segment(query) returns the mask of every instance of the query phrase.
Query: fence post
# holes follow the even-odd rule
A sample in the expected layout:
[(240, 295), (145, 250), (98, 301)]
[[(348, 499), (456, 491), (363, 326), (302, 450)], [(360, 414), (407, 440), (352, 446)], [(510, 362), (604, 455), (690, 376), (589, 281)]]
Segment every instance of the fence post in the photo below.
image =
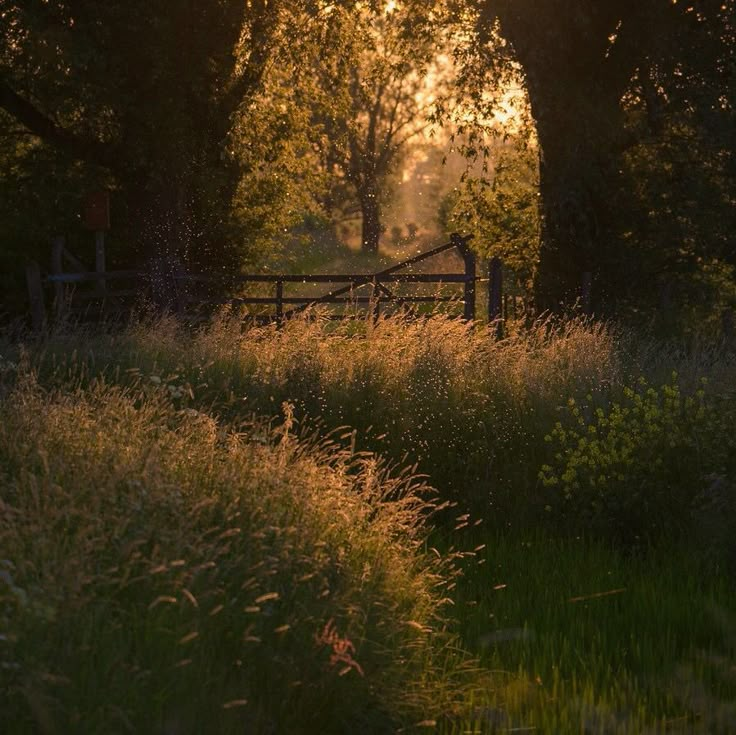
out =
[(276, 281), (276, 320), (277, 328), (281, 328), (283, 324), (283, 281)]
[(464, 300), (464, 319), (471, 322), (475, 320), (476, 267), (476, 258), (475, 254), (466, 244), (464, 239), (457, 233), (452, 233), (450, 237), (451, 242), (457, 247), (463, 257), (465, 269)]
[(500, 258), (494, 256), (489, 263), (488, 309), (488, 319), (489, 325), (494, 325), (496, 338), (501, 339), (503, 336), (504, 326), (502, 316), (503, 290), (503, 277), (502, 264)]
[(581, 292), (581, 305), (584, 314), (588, 316), (592, 314), (592, 273), (588, 271), (582, 273)]
[(380, 318), (380, 284), (375, 277), (372, 282), (372, 292), (371, 297), (373, 300), (371, 307), (372, 318), (374, 325), (377, 324)]
[(46, 326), (46, 318), (42, 285), (39, 265), (35, 261), (28, 264), (26, 268), (26, 278), (29, 296), (32, 326), (35, 332), (39, 332), (44, 330)]
[[(51, 272), (55, 275), (61, 275), (63, 272), (63, 265), (62, 258), (65, 245), (65, 237), (60, 235), (52, 238)], [(64, 283), (55, 280), (54, 285), (54, 313), (57, 320), (63, 316), (66, 305), (66, 296)]]

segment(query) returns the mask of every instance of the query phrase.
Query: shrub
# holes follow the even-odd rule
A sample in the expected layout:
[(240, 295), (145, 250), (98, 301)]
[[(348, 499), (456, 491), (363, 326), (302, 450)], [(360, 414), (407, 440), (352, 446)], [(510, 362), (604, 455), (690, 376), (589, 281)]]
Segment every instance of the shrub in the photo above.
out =
[(671, 381), (656, 389), (641, 377), (635, 387), (624, 387), (622, 399), (605, 408), (594, 406), (591, 394), (582, 402), (570, 397), (564, 416), (545, 438), (550, 448), (549, 461), (540, 469), (539, 478), (543, 486), (552, 490), (547, 507), (564, 522), (631, 541), (662, 533), (678, 533), (689, 527), (696, 500), (710, 472), (723, 472), (732, 459), (736, 441), (729, 429), (728, 405), (706, 395), (704, 379), (695, 391), (682, 393), (677, 374), (673, 372)]

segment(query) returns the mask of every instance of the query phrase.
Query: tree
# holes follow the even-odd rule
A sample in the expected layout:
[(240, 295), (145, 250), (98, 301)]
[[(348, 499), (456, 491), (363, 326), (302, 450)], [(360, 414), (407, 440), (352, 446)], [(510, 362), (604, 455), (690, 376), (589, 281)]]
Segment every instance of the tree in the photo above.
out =
[(446, 197), (440, 210), (441, 223), (447, 234), (456, 231), (471, 232), (474, 236), (473, 247), (485, 257), (499, 257), (507, 267), (513, 271), (519, 283), (529, 296), (538, 265), (539, 228), (538, 185), (538, 158), (534, 149), (510, 142), (499, 146), (492, 153), (493, 169), (490, 176), (466, 175), (458, 186)]
[[(611, 265), (620, 257), (621, 225), (629, 214), (611, 206), (627, 183), (623, 165), (626, 153), (646, 137), (658, 136), (661, 116), (678, 101), (713, 117), (722, 118), (732, 100), (717, 102), (733, 69), (733, 0), (716, 4), (662, 0), (646, 3), (624, 0), (591, 3), (578, 0), (548, 0), (534, 3), (523, 0), (485, 0), (462, 5), (460, 16), (472, 30), (472, 43), (460, 54), (466, 64), (465, 81), (470, 83), (477, 100), (488, 90), (488, 71), (503, 81), (520, 75), (528, 96), (540, 149), (540, 187), (542, 216), (542, 235), (536, 291), (539, 308), (558, 309), (575, 301), (582, 272), (593, 271), (602, 299), (598, 309), (613, 309), (621, 283)], [(631, 110), (639, 104), (647, 110), (647, 125), (632, 126)], [(706, 62), (700, 52), (707, 47)]]
[[(0, 108), (5, 112), (4, 127), (28, 132), (51, 149), (68, 168), (84, 166), (90, 179), (107, 177), (107, 183), (117, 191), (118, 207), (134, 225), (128, 235), (136, 244), (136, 257), (165, 255), (186, 259), (203, 266), (235, 266), (241, 254), (232, 232), (234, 204), (244, 175), (277, 156), (284, 136), (284, 115), (262, 113), (269, 100), (261, 93), (279, 55), (296, 48), (286, 29), (301, 28), (303, 37), (322, 12), (321, 4), (290, 0), (181, 0), (160, 4), (129, 0), (124, 3), (97, 3), (86, 0), (3, 0), (0, 10)], [(273, 142), (275, 150), (264, 153), (260, 162), (249, 161), (234, 147), (246, 125), (263, 150), (265, 140)]]
[(325, 26), (319, 54), (312, 64), (320, 79), (321, 95), (315, 107), (315, 122), (324, 131), (323, 154), (326, 168), (349, 183), (355, 192), (362, 217), (362, 250), (376, 254), (382, 232), (381, 198), (386, 194), (389, 174), (394, 170), (407, 143), (427, 127), (427, 111), (439, 83), (436, 77), (437, 33), (429, 34), (423, 20), (428, 10), (427, 4), (420, 10), (411, 3), (376, 3), (333, 9)]

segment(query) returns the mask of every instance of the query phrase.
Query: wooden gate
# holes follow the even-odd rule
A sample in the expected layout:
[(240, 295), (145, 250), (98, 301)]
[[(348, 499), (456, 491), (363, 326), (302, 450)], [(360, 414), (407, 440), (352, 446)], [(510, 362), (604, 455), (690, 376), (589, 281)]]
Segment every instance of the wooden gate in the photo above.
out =
[[(252, 316), (260, 321), (274, 321), (278, 324), (314, 305), (321, 304), (356, 305), (366, 307), (377, 317), (384, 305), (440, 304), (450, 302), (462, 302), (462, 317), (470, 322), (476, 319), (476, 285), (479, 280), (488, 281), (488, 321), (496, 324), (496, 331), (500, 336), (503, 307), (501, 262), (495, 258), (489, 263), (489, 279), (478, 278), (476, 254), (467, 246), (471, 236), (452, 234), (448, 242), (375, 273), (345, 274), (245, 274), (223, 279), (208, 275), (179, 273), (174, 270), (168, 275), (172, 286), (171, 308), (183, 314), (193, 306), (225, 304), (273, 307), (269, 312)], [(96, 299), (100, 304), (117, 308), (133, 295), (143, 297), (150, 288), (150, 274), (139, 271), (89, 271), (64, 248), (63, 239), (56, 238), (54, 245), (51, 273), (43, 277), (37, 264), (28, 265), (27, 276), (33, 326), (41, 330), (46, 322), (44, 287), (53, 288), (54, 315), (59, 318), (72, 307), (72, 313), (79, 313), (79, 306), (74, 308), (75, 300), (86, 299), (88, 303)], [(209, 298), (193, 293), (198, 284), (216, 293), (226, 284), (230, 286), (262, 283), (273, 284), (273, 294), (264, 296), (241, 296)], [(459, 254), (463, 264), (463, 272), (415, 272), (413, 266), (453, 249)], [(395, 292), (399, 284), (420, 284), (455, 285), (460, 290), (454, 295), (417, 293), (399, 294)], [(285, 292), (286, 284), (335, 285), (340, 286), (318, 296)], [(74, 272), (63, 272), (63, 260), (80, 269)], [(119, 288), (125, 280), (136, 288)]]
[[(375, 316), (379, 316), (382, 305), (436, 304), (462, 301), (464, 319), (475, 320), (476, 280), (476, 257), (467, 244), (471, 237), (453, 234), (448, 243), (419, 254), (378, 272), (366, 274), (248, 274), (229, 279), (230, 283), (242, 285), (257, 283), (273, 284), (273, 294), (268, 296), (243, 296), (217, 300), (220, 304), (273, 306), (271, 313), (258, 315), (258, 319), (280, 323), (314, 305), (323, 304), (361, 305), (369, 308)], [(421, 262), (453, 249), (459, 252), (464, 265), (463, 272), (449, 273), (412, 272), (412, 267)], [(425, 294), (397, 294), (392, 290), (399, 284), (459, 284), (463, 292), (455, 295)], [(284, 294), (287, 284), (314, 285), (318, 284), (343, 285), (318, 296), (302, 294)], [(177, 280), (185, 284), (208, 283), (217, 285), (217, 277), (198, 275), (180, 275)], [(204, 301), (195, 295), (184, 296), (186, 304), (200, 304)], [(207, 298), (203, 303), (214, 303)]]

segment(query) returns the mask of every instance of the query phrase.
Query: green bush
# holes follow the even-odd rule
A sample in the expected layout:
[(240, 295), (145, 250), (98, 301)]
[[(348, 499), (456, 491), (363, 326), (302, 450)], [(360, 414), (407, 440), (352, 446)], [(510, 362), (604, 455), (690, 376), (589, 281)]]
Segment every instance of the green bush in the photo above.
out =
[(582, 403), (571, 397), (564, 409), (566, 415), (545, 438), (551, 450), (549, 460), (538, 473), (542, 485), (551, 491), (546, 508), (564, 522), (608, 534), (626, 541), (640, 540), (661, 533), (679, 533), (690, 527), (695, 503), (711, 474), (724, 472), (733, 459), (736, 441), (730, 429), (733, 406), (706, 395), (706, 379), (694, 391), (682, 392), (677, 374), (673, 372), (671, 381), (656, 389), (641, 377), (635, 387), (624, 387), (622, 398), (606, 407), (594, 407), (591, 394)]

